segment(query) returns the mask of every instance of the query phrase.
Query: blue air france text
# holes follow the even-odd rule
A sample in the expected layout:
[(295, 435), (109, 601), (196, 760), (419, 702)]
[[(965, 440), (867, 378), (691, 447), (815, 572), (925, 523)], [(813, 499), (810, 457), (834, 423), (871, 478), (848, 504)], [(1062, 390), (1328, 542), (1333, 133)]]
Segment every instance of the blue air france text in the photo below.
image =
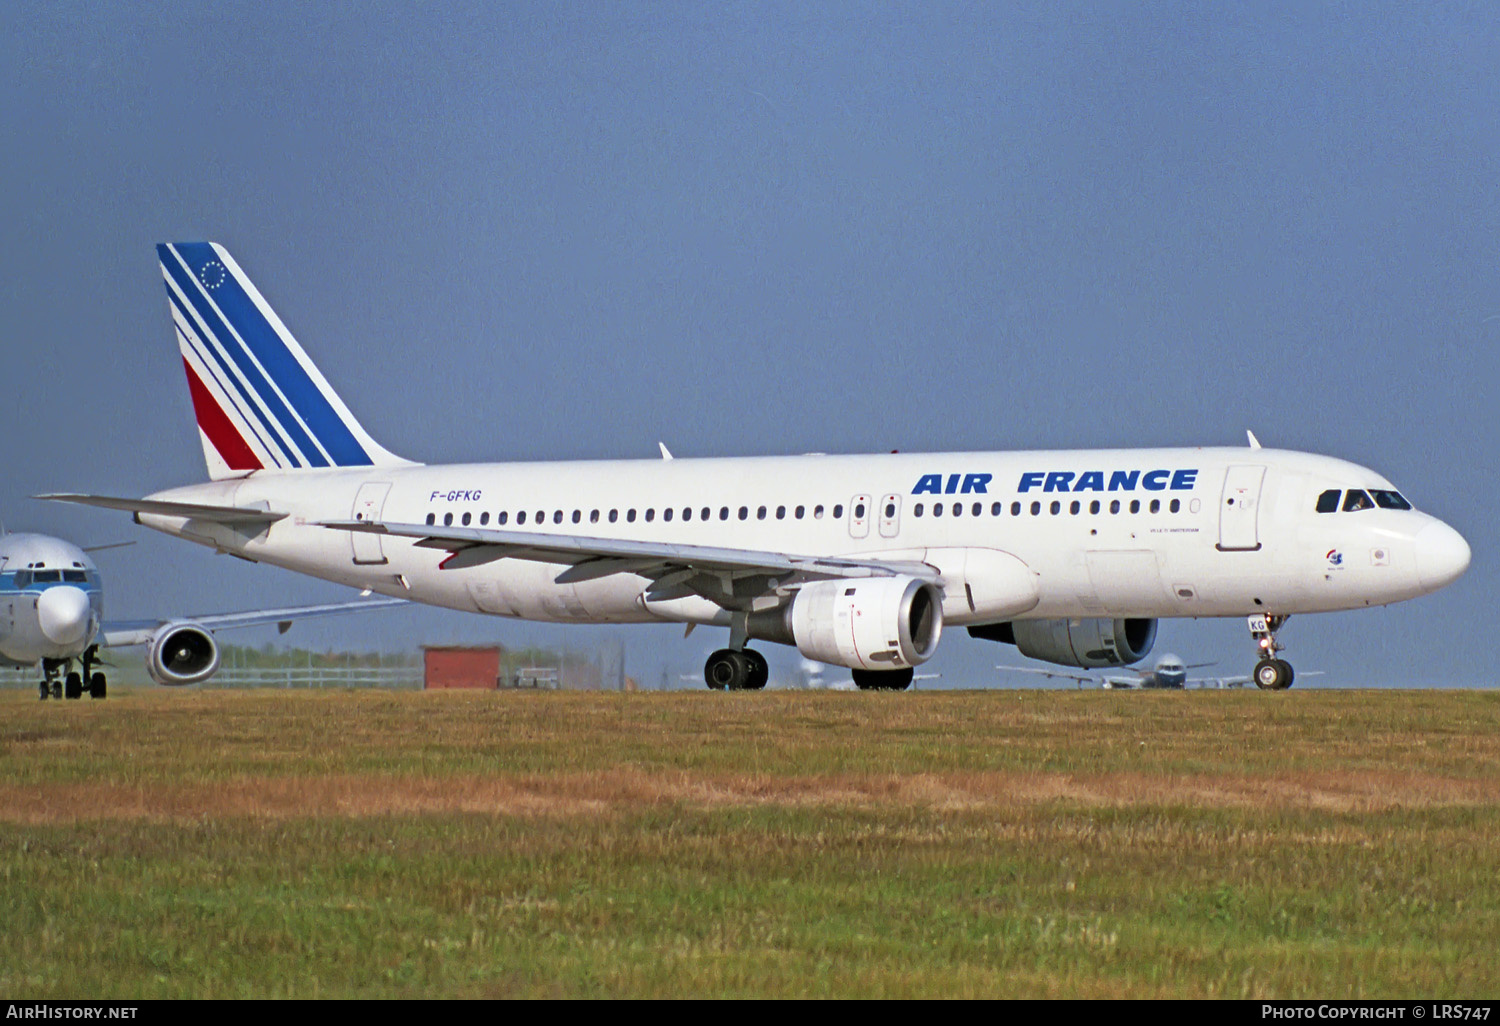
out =
[(1071, 471), (1025, 472), (1020, 477), (1018, 492), (1023, 493), (1036, 489), (1046, 492), (1077, 492), (1092, 491), (1101, 492), (1134, 491), (1138, 488), (1151, 491), (1176, 490), (1192, 490), (1195, 486), (1198, 469), (1158, 469), (1143, 472), (1138, 470), (1109, 472), (1106, 480), (1106, 471), (1088, 471), (1080, 473)]

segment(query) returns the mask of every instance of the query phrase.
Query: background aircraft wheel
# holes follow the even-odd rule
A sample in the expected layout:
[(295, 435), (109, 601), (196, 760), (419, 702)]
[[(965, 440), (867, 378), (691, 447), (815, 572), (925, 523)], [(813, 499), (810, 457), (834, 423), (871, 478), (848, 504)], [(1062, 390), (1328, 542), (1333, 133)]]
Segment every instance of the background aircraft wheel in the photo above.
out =
[(102, 699), (106, 697), (107, 689), (106, 679), (103, 673), (96, 672), (90, 677), (89, 694), (94, 699)]
[(751, 678), (752, 670), (751, 660), (742, 652), (726, 649), (713, 652), (705, 665), (705, 680), (708, 687), (714, 690), (739, 690), (747, 687)]
[(39, 689), (39, 698), (42, 700), (48, 700), (50, 693), (50, 687), (48, 682), (44, 680), (40, 682)]
[(55, 699), (60, 699), (63, 695), (63, 683), (59, 680), (54, 680), (50, 682), (51, 695)]
[(745, 649), (742, 653), (750, 662), (750, 676), (744, 687), (750, 689), (757, 690), (765, 688), (769, 678), (769, 666), (764, 656), (755, 650)]
[(64, 693), (66, 699), (73, 700), (81, 698), (83, 689), (80, 675), (76, 672), (71, 672), (66, 675)]
[(914, 680), (914, 669), (909, 667), (903, 670), (877, 671), (854, 669), (852, 675), (854, 682), (861, 690), (906, 690)]

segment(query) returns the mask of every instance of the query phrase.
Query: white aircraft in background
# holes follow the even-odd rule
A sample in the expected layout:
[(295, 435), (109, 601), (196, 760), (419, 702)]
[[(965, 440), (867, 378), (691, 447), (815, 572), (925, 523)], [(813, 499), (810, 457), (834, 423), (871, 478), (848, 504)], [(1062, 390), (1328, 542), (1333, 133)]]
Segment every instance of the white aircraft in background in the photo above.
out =
[(1125, 667), (1134, 676), (1110, 675), (1084, 675), (1036, 668), (1004, 665), (996, 666), (998, 670), (1036, 674), (1049, 678), (1073, 680), (1081, 685), (1093, 685), (1108, 689), (1173, 689), (1196, 688), (1233, 688), (1252, 683), (1254, 679), (1250, 675), (1189, 678), (1186, 671), (1214, 665), (1210, 663), (1185, 664), (1176, 654), (1164, 653), (1151, 668)]
[(107, 680), (95, 667), (100, 648), (147, 645), (146, 670), (156, 683), (170, 686), (197, 683), (210, 677), (220, 666), (214, 630), (276, 623), (284, 633), (293, 619), (402, 604), (400, 600), (385, 599), (213, 615), (174, 620), (103, 622), (103, 586), (98, 569), (84, 549), (58, 538), (38, 534), (16, 533), (0, 535), (0, 665), (19, 667), (41, 665), (40, 697), (79, 699), (86, 690), (93, 699), (106, 697)]
[(1470, 563), (1470, 547), (1454, 529), (1413, 507), (1385, 477), (1328, 456), (1259, 448), (1190, 448), (421, 465), (390, 454), (367, 434), (229, 253), (214, 243), (181, 243), (157, 247), (211, 481), (136, 499), (72, 494), (50, 497), (129, 511), (139, 523), (235, 555), (361, 588), (465, 611), (552, 622), (672, 622), (727, 627), (728, 645), (708, 658), (704, 677), (711, 688), (759, 688), (767, 679), (766, 660), (747, 644), (753, 639), (795, 646), (804, 657), (850, 668), (860, 688), (904, 688), (935, 650), (945, 623), (1057, 665), (1090, 668), (1132, 664), (1150, 652), (1160, 617), (1247, 617), (1260, 659), (1253, 676), (1264, 688), (1285, 688), (1294, 678), (1276, 639), (1288, 615), (1383, 605), (1428, 594), (1454, 581)]

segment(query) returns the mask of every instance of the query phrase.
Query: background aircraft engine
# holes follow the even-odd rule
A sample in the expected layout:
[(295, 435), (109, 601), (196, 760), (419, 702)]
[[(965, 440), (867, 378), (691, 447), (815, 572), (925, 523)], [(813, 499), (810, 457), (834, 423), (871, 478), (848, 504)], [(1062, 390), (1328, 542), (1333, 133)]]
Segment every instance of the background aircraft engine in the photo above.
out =
[(806, 658), (856, 669), (898, 670), (924, 663), (934, 652), (942, 630), (941, 594), (933, 584), (911, 577), (894, 577), (850, 579), (815, 582), (798, 590), (787, 616), (796, 647)]
[(1065, 666), (1096, 668), (1134, 663), (1149, 653), (1156, 639), (1157, 621), (1153, 619), (1054, 619), (1017, 621), (999, 627), (1010, 627), (1010, 639), (999, 633), (990, 633), (991, 628), (971, 629), (971, 633), (994, 640), (1012, 641), (1025, 656)]
[(208, 678), (220, 667), (220, 653), (212, 634), (201, 626), (191, 623), (177, 622), (163, 625), (150, 639), (146, 663), (149, 676), (158, 684), (166, 686), (178, 686), (198, 683)]

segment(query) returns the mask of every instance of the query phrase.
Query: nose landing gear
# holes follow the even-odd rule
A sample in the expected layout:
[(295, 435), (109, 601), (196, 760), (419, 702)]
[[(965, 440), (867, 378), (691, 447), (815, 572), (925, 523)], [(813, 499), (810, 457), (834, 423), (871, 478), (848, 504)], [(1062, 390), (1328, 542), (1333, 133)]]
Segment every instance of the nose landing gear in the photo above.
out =
[(1276, 656), (1281, 647), (1277, 640), (1277, 633), (1289, 617), (1285, 615), (1257, 614), (1248, 617), (1248, 625), (1261, 656), (1255, 667), (1253, 675), (1257, 687), (1263, 690), (1285, 690), (1293, 684), (1294, 672), (1290, 663)]

